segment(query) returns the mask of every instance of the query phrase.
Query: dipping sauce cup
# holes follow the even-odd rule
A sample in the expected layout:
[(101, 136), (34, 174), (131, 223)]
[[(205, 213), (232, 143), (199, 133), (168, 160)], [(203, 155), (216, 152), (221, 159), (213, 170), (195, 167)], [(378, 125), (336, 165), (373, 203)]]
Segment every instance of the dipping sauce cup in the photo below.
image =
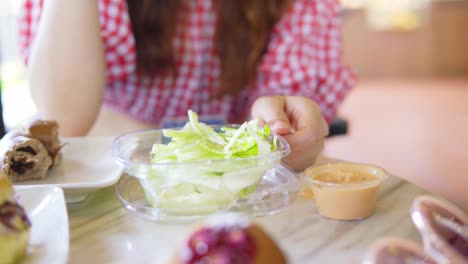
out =
[(332, 219), (339, 220), (356, 220), (366, 218), (373, 214), (375, 209), (379, 186), (388, 178), (388, 174), (381, 168), (376, 166), (364, 164), (347, 162), (339, 162), (337, 163), (330, 163), (309, 168), (305, 172), (306, 180), (313, 191), (318, 211), (322, 216)]

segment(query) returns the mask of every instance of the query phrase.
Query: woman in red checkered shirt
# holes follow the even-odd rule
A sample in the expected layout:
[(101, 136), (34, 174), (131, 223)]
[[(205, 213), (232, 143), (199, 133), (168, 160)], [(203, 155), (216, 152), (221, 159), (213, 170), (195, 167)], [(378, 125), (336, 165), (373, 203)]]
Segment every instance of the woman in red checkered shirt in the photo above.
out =
[(28, 65), (31, 93), (41, 115), (45, 118), (57, 120), (61, 125), (61, 135), (118, 134), (128, 131), (155, 127), (176, 126), (185, 121), (187, 109), (194, 109), (204, 122), (239, 122), (251, 116), (261, 118), (279, 134), (283, 134), (290, 144), (293, 152), (288, 163), (296, 169), (302, 169), (314, 159), (322, 148), (328, 129), (326, 122), (334, 118), (338, 106), (354, 82), (354, 75), (340, 62), (339, 0), (205, 0), (193, 1), (161, 0), (25, 0), (19, 20), (21, 50)]

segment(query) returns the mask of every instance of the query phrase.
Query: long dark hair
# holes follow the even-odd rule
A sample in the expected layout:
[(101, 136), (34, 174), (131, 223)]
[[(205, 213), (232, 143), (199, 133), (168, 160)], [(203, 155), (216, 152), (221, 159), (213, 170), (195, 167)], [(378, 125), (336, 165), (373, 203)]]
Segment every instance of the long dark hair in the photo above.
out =
[[(219, 1), (213, 1), (216, 5), (217, 13), (216, 44), (216, 52), (220, 59), (221, 65), (221, 75), (220, 79), (221, 87), (218, 96), (226, 94), (236, 94), (242, 90), (255, 79), (257, 66), (262, 56), (266, 50), (271, 31), (288, 6), (289, 0), (224, 0)], [(127, 0), (128, 8), (136, 43), (137, 63), (137, 72), (141, 74), (152, 74), (172, 71), (174, 67), (174, 58), (172, 42), (177, 23), (184, 20), (177, 15), (182, 0)]]

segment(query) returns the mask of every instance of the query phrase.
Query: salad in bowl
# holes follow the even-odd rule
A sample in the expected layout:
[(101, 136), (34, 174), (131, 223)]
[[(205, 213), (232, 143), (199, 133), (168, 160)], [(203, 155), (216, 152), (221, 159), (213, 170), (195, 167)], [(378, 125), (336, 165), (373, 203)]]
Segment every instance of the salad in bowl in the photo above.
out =
[(188, 114), (189, 120), (183, 128), (145, 130), (122, 135), (116, 138), (113, 145), (113, 155), (117, 162), (122, 165), (127, 174), (138, 179), (147, 201), (152, 207), (161, 208), (176, 214), (200, 214), (213, 212), (253, 193), (256, 189), (257, 185), (267, 171), (279, 165), (282, 158), (289, 154), (290, 150), (287, 142), (282, 138), (272, 133), (267, 125), (261, 126), (258, 120), (250, 120), (241, 125), (211, 126), (198, 121), (198, 115), (189, 109)]

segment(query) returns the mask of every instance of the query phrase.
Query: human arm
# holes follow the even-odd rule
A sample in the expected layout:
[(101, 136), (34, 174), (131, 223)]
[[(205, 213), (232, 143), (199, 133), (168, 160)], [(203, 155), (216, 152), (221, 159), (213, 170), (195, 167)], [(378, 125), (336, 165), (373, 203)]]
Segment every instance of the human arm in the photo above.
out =
[[(63, 1), (59, 0), (45, 0), (40, 15), (40, 20), (30, 15), (29, 19), (37, 19), (37, 31), (31, 35), (28, 54), (28, 75), (32, 97), (42, 118), (55, 120), (59, 122), (62, 136), (74, 136), (85, 135), (93, 125), (100, 109), (104, 91), (105, 67), (102, 38), (100, 29), (98, 5), (96, 0)], [(25, 8), (28, 3), (32, 5), (39, 5), (39, 1), (26, 1)]]
[[(324, 119), (330, 123), (336, 115), (337, 109), (346, 94), (355, 82), (355, 75), (341, 63), (341, 37), (339, 28), (338, 3), (329, 2), (325, 5), (320, 1), (307, 1), (297, 0), (276, 27), (268, 50), (261, 62), (259, 69), (259, 77), (252, 89), (249, 99), (253, 101), (251, 115), (257, 117), (266, 118), (272, 122), (275, 118), (282, 119), (282, 115), (286, 115), (290, 124), (296, 132), (285, 136), (290, 144), (292, 152), (290, 158), (286, 159), (294, 169), (299, 170), (312, 165), (323, 147), (324, 139), (329, 130), (323, 127)], [(282, 135), (281, 131), (276, 131), (273, 125), (274, 131)], [(282, 98), (283, 103), (279, 102), (278, 98)], [(283, 111), (281, 105), (286, 105)], [(284, 95), (279, 97), (274, 95)]]

